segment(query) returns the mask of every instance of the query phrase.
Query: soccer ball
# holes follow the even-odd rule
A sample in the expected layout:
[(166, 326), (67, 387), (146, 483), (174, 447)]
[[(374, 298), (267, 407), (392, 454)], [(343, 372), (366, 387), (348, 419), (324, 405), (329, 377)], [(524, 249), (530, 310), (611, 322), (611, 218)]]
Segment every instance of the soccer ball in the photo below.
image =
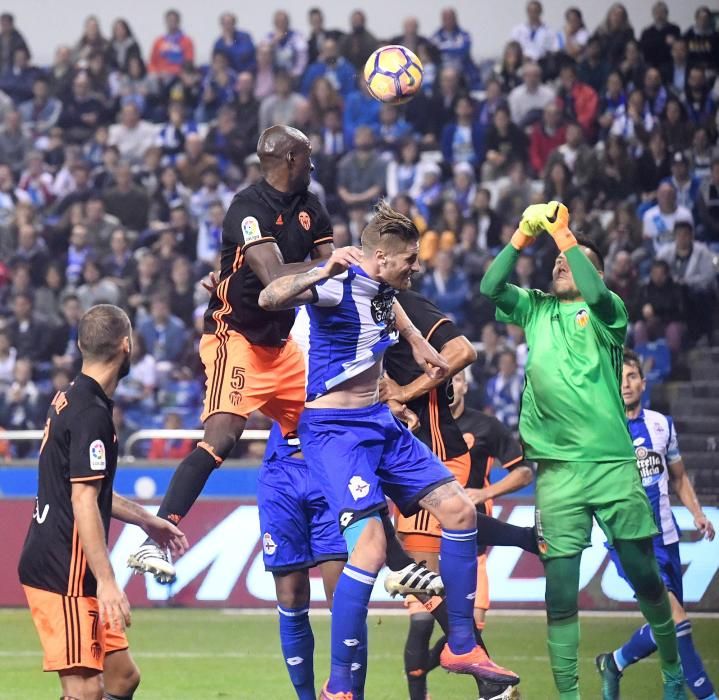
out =
[(423, 69), (419, 58), (411, 51), (404, 46), (396, 45), (388, 45), (378, 49), (371, 54), (364, 67), (364, 77), (370, 93), (375, 99), (384, 103), (395, 104), (402, 104), (412, 99), (420, 89), (423, 76)]

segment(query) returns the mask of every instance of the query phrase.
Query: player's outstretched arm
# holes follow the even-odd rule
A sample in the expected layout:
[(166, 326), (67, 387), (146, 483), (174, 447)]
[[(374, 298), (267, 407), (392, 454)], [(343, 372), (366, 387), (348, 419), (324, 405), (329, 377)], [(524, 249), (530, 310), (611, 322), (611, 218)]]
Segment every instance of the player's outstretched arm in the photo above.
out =
[(395, 317), (395, 326), (398, 332), (409, 344), (415, 361), (422, 370), (433, 380), (439, 382), (448, 376), (449, 367), (446, 361), (434, 347), (423, 336), (411, 320), (399, 302), (395, 298), (393, 306)]
[(260, 307), (266, 310), (274, 311), (291, 308), (312, 302), (315, 298), (313, 287), (317, 283), (343, 273), (353, 264), (359, 264), (361, 260), (361, 252), (357, 247), (350, 246), (334, 250), (332, 254), (325, 265), (321, 267), (316, 267), (316, 262), (313, 262), (314, 267), (308, 271), (297, 274), (283, 276), (273, 280), (260, 293), (258, 301)]
[(124, 592), (117, 586), (106, 545), (104, 528), (97, 502), (101, 480), (72, 482), (71, 499), (74, 517), (81, 546), (90, 568), (97, 581), (97, 596), (101, 621), (121, 630), (131, 622), (130, 607)]
[(669, 464), (669, 474), (672, 487), (682, 503), (691, 513), (696, 527), (706, 539), (713, 540), (715, 536), (715, 529), (711, 521), (707, 518), (702, 509), (693, 486), (688, 476), (682, 458)]
[(174, 556), (181, 556), (189, 546), (184, 533), (171, 522), (153, 515), (139, 504), (125, 498), (113, 491), (112, 512), (112, 517), (126, 523), (136, 525), (142, 529), (159, 545), (164, 548), (169, 548)]

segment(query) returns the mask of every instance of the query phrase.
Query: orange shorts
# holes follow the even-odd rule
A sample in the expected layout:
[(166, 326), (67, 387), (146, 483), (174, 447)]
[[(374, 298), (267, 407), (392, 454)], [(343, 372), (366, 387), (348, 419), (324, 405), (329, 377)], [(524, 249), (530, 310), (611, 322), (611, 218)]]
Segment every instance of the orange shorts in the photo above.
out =
[(230, 331), (220, 336), (213, 334), (202, 335), (199, 351), (206, 373), (206, 393), (201, 421), (216, 413), (229, 413), (246, 417), (256, 409), (279, 423), (284, 435), (296, 431), (297, 423), (305, 401), (305, 359), (298, 345), (291, 338), (281, 347), (254, 346), (240, 333)]
[(106, 628), (100, 623), (98, 601), (93, 597), (72, 597), (27, 586), (23, 587), (30, 609), (33, 621), (38, 633), (44, 653), (43, 671), (58, 671), (78, 667), (102, 671), (106, 654), (128, 648), (128, 640), (124, 633), (111, 628)]
[[(407, 551), (416, 552), (431, 552), (435, 553), (440, 551), (441, 526), (434, 516), (422, 509), (412, 516), (406, 517), (399, 514), (396, 521), (396, 530), (401, 536), (402, 544)], [(461, 485), (465, 485), (468, 481), (471, 465), (469, 452), (451, 459), (445, 460), (444, 463), (453, 474)]]

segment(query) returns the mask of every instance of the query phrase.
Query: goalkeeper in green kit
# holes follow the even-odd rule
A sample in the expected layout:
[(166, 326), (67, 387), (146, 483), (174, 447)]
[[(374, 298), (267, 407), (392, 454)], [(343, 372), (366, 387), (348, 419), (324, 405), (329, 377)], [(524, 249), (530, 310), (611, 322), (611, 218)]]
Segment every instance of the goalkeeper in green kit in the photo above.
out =
[[(615, 548), (659, 649), (665, 700), (686, 699), (669, 600), (654, 557), (652, 538), (657, 532), (651, 510), (636, 467), (636, 459), (627, 428), (620, 389), (624, 343), (628, 320), (624, 302), (603, 283), (603, 260), (593, 244), (579, 243), (568, 227), (568, 210), (563, 204), (553, 202), (528, 207), (510, 243), (499, 253), (482, 280), (481, 291), (497, 305), (497, 320), (524, 327), (529, 351), (526, 366), (526, 384), (522, 396), (519, 429), (527, 458), (538, 463), (536, 486), (536, 526), (545, 573), (549, 657), (560, 699), (578, 700), (578, 594), (581, 553), (589, 545), (593, 516)], [(552, 293), (521, 289), (507, 282), (521, 251), (544, 231), (552, 235), (560, 251), (553, 269)]]

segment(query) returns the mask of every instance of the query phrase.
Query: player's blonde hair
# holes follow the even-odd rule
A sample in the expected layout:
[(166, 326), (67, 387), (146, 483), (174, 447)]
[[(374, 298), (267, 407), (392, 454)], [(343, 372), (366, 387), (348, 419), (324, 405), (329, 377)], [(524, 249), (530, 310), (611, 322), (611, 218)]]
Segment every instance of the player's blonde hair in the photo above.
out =
[(419, 233), (415, 224), (408, 218), (391, 207), (386, 200), (381, 199), (375, 207), (374, 214), (363, 230), (361, 237), (362, 248), (371, 251), (387, 244), (392, 245), (392, 241), (397, 240), (405, 243), (419, 240)]

